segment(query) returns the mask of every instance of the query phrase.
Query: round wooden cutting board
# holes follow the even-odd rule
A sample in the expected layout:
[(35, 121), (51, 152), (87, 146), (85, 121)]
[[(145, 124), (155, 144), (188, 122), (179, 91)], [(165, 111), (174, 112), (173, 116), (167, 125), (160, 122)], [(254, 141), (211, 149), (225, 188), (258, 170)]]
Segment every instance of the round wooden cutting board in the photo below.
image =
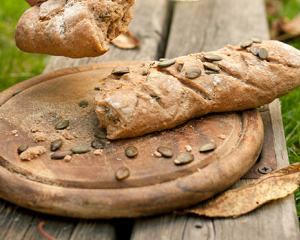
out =
[[(0, 94), (0, 197), (21, 206), (37, 211), (64, 216), (92, 218), (135, 217), (157, 214), (187, 207), (206, 199), (228, 188), (246, 173), (255, 162), (261, 150), (263, 139), (263, 125), (259, 113), (255, 110), (227, 113), (212, 114), (196, 119), (191, 120), (175, 129), (158, 132), (135, 138), (111, 141), (107, 139), (101, 155), (93, 154), (96, 149), (84, 154), (73, 154), (70, 162), (59, 160), (51, 160), (50, 142), (59, 138), (63, 139), (62, 151), (80, 145), (90, 146), (100, 121), (96, 117), (94, 96), (98, 94), (96, 88), (115, 66), (135, 64), (139, 62), (113, 62), (72, 68), (38, 76), (14, 86)], [(43, 146), (47, 149), (45, 153), (30, 161), (21, 160), (16, 150), (22, 143), (31, 146)], [(185, 165), (177, 165), (173, 162), (177, 155), (188, 151), (190, 147), (195, 160)], [(162, 145), (170, 147), (174, 153), (172, 158), (156, 157), (153, 152)], [(130, 170), (130, 177), (118, 181), (114, 175), (118, 169), (125, 166)], [(131, 144), (138, 148), (138, 155), (132, 159), (125, 156), (125, 148)], [(201, 146), (214, 141), (218, 147), (213, 151), (204, 153), (198, 152)], [(64, 119), (70, 120), (69, 128), (65, 130), (55, 130), (55, 124)], [(80, 100), (87, 100), (89, 104), (86, 108), (78, 107)], [(16, 90), (24, 90), (15, 95)]]

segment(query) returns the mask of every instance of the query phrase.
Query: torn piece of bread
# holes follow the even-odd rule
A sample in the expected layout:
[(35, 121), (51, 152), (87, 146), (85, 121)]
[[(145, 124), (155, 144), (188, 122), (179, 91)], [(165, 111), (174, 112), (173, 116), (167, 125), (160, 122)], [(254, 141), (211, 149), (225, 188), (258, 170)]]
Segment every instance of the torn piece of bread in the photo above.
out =
[(147, 62), (134, 66), (120, 67), (116, 69), (103, 81), (96, 99), (97, 104), (96, 111), (101, 124), (100, 128), (107, 128), (107, 137), (113, 139), (133, 137), (156, 131), (173, 128), (193, 118), (214, 112), (236, 111), (254, 108), (272, 101), (288, 93), (300, 85), (300, 51), (286, 44), (276, 41), (262, 41), (262, 43), (253, 43), (248, 47), (233, 46), (228, 45), (219, 50), (206, 53), (195, 54), (161, 62)]
[(126, 32), (133, 15), (133, 11), (130, 7), (134, 5), (135, 0), (48, 0), (39, 5), (35, 6), (27, 10), (20, 19), (15, 30), (15, 37), (17, 47), (26, 52), (33, 53), (37, 53), (76, 58), (100, 56), (109, 50), (109, 42), (124, 32)]

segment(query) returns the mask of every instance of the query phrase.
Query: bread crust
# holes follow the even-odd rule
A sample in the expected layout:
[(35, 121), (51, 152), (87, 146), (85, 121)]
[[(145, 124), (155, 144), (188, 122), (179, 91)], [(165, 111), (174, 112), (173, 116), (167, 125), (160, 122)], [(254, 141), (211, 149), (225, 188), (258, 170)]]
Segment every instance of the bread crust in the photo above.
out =
[(134, 0), (49, 0), (40, 5), (30, 8), (23, 14), (18, 23), (15, 30), (15, 38), (17, 47), (26, 52), (33, 53), (37, 53), (76, 58), (100, 56), (109, 50), (109, 42), (124, 32), (126, 32), (133, 15), (133, 10), (129, 8), (136, 2)]
[[(97, 106), (96, 111), (101, 123), (100, 127), (107, 128), (108, 138), (113, 139), (133, 137), (156, 131), (172, 128), (185, 122), (190, 119), (214, 112), (236, 111), (254, 108), (271, 102), (275, 99), (288, 93), (300, 85), (300, 51), (286, 44), (276, 41), (264, 41), (260, 44), (252, 43), (260, 48), (265, 48), (269, 54), (265, 61), (250, 52), (250, 47), (246, 48), (228, 45), (221, 49), (208, 53), (220, 56), (223, 60), (210, 62), (221, 68), (219, 73), (207, 74), (203, 63), (208, 62), (203, 56), (207, 53), (192, 54), (188, 56), (178, 57), (173, 65), (163, 68), (158, 67), (158, 62), (145, 62), (139, 65), (126, 67), (129, 73), (121, 75), (111, 74), (102, 83), (100, 92), (96, 97)], [(201, 70), (201, 75), (193, 79), (187, 78), (187, 71), (192, 68), (197, 68)], [(183, 65), (181, 71), (178, 70), (179, 65)]]

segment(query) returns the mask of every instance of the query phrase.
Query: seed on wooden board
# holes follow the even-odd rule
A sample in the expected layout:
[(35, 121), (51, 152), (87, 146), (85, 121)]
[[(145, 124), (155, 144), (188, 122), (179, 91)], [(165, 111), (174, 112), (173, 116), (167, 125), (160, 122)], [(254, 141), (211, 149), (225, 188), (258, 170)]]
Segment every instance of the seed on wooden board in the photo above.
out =
[(216, 72), (219, 72), (220, 70), (220, 68), (216, 65), (212, 63), (206, 62), (203, 63), (203, 64), (206, 69), (212, 70)]
[(215, 143), (212, 142), (204, 145), (199, 148), (199, 152), (204, 152), (211, 151), (215, 149), (217, 147)]
[(116, 172), (116, 177), (118, 180), (122, 180), (128, 177), (129, 177), (130, 173), (130, 170), (126, 167), (123, 167), (119, 168)]
[(217, 74), (218, 72), (211, 70), (205, 70), (205, 73), (208, 74)]
[(145, 68), (144, 70), (143, 68), (142, 76), (147, 76), (149, 72), (149, 69)]
[(194, 156), (190, 153), (182, 153), (178, 155), (174, 161), (175, 164), (178, 165), (182, 165), (187, 164), (193, 161), (194, 160)]
[(222, 60), (222, 57), (219, 56), (214, 54), (204, 54), (203, 56), (206, 60), (213, 61), (218, 61)]
[(99, 129), (95, 134), (94, 132), (94, 136), (97, 138), (104, 139), (107, 137), (107, 129), (106, 128), (103, 128)]
[(178, 66), (178, 70), (180, 73), (183, 67), (183, 64), (179, 64)]
[(129, 69), (127, 68), (129, 67), (121, 66), (119, 67), (117, 67), (112, 70), (112, 74), (116, 75), (121, 76), (125, 74), (130, 73)]
[(259, 47), (254, 45), (255, 46), (251, 46), (250, 51), (253, 55), (257, 56), (259, 51)]
[(51, 159), (62, 159), (66, 157), (68, 155), (72, 155), (73, 153), (72, 151), (66, 150), (61, 150), (63, 151), (58, 151), (54, 153), (51, 155)]
[(97, 86), (93, 89), (99, 91), (101, 89), (99, 88), (101, 87)]
[(131, 158), (135, 157), (138, 153), (138, 149), (134, 146), (129, 146), (125, 148), (125, 154), (127, 157)]
[(111, 108), (110, 107), (106, 107), (105, 110), (106, 117), (114, 122), (120, 121), (119, 120), (119, 119), (112, 115), (111, 112)]
[(263, 41), (259, 38), (251, 38), (249, 39), (253, 41), (253, 43), (260, 43)]
[(170, 66), (174, 64), (176, 61), (175, 59), (169, 59), (165, 60), (161, 62), (160, 61), (157, 65), (157, 67), (161, 68), (165, 68)]
[(240, 44), (240, 47), (245, 48), (249, 47), (253, 42), (253, 40), (249, 39), (244, 41)]
[(78, 107), (86, 108), (88, 105), (88, 101), (86, 100), (81, 100), (78, 105), (80, 106)]
[(187, 78), (191, 79), (195, 79), (195, 78), (199, 77), (199, 76), (201, 73), (201, 69), (197, 67), (192, 67), (188, 69), (187, 68), (186, 74)]
[(87, 146), (77, 146), (70, 149), (70, 151), (72, 151), (74, 153), (79, 154), (86, 153), (92, 150), (91, 149), (91, 148)]
[(19, 146), (17, 150), (18, 154), (20, 154), (25, 151), (28, 147), (28, 145), (27, 144), (23, 144)]
[(62, 140), (58, 139), (60, 140), (56, 140), (52, 142), (51, 141), (50, 150), (52, 151), (56, 151), (61, 148), (62, 144), (63, 144)]
[(267, 59), (268, 55), (268, 53), (266, 49), (264, 48), (260, 48), (258, 54), (259, 58), (263, 60)]
[(105, 146), (105, 142), (98, 139), (95, 139), (91, 142), (91, 146), (96, 149), (103, 149)]
[(69, 120), (63, 120), (61, 121), (55, 125), (55, 129), (60, 130), (67, 128), (69, 125)]
[(163, 156), (169, 158), (171, 158), (173, 156), (173, 152), (172, 149), (166, 146), (161, 146), (157, 148), (157, 152), (161, 153), (162, 155)]
[(16, 91), (11, 95), (14, 96), (18, 94), (24, 90), (22, 89)]

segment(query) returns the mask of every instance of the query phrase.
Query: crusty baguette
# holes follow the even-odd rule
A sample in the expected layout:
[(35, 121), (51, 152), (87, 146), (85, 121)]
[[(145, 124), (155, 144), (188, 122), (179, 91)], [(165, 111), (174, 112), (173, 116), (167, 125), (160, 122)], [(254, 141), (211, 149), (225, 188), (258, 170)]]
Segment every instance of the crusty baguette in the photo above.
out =
[[(133, 137), (156, 131), (172, 128), (185, 122), (190, 119), (209, 113), (215, 112), (236, 111), (254, 108), (272, 101), (288, 93), (300, 85), (300, 51), (286, 44), (276, 41), (264, 41), (260, 43), (253, 43), (252, 46), (256, 46), (260, 49), (267, 49), (268, 57), (264, 60), (250, 52), (250, 47), (243, 48), (239, 46), (228, 45), (221, 49), (210, 53), (222, 57), (221, 61), (209, 61), (221, 69), (220, 72), (211, 71), (204, 66), (208, 61), (204, 57), (205, 53), (193, 54), (175, 59), (175, 63), (167, 67), (158, 67), (159, 62), (148, 62), (135, 66), (130, 66), (117, 69), (102, 82), (100, 94), (96, 96), (97, 107), (96, 111), (101, 123), (100, 127), (107, 128), (108, 138), (112, 139)], [(200, 76), (193, 78), (192, 73), (196, 73), (201, 70)]]
[(109, 42), (128, 29), (127, 28), (132, 18), (133, 10), (129, 8), (135, 3), (135, 0), (117, 0), (113, 1), (109, 0), (47, 0), (40, 5), (35, 6), (27, 10), (20, 19), (16, 27), (15, 32), (16, 45), (22, 50), (26, 52), (46, 54), (76, 58), (87, 57), (94, 57), (102, 55), (109, 50)]

